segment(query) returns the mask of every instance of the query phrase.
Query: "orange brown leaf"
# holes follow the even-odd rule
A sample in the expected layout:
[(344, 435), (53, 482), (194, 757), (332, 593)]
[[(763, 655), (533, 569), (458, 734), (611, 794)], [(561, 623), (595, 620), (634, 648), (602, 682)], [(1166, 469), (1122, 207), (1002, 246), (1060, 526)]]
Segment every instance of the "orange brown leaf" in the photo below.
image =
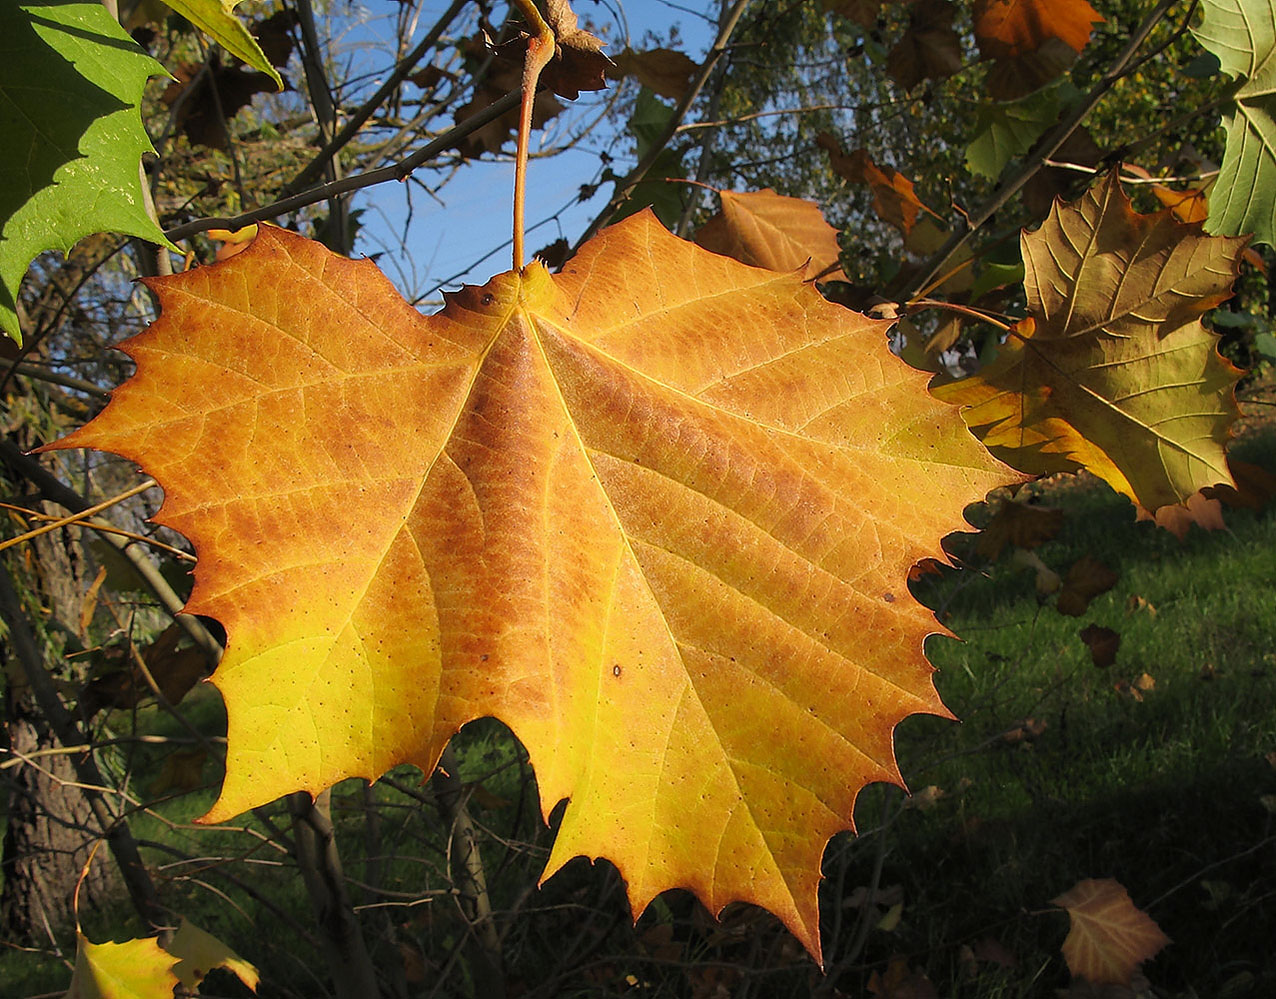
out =
[(878, 167), (862, 148), (846, 153), (832, 134), (825, 132), (817, 135), (817, 143), (828, 152), (832, 169), (840, 176), (854, 183), (867, 183), (872, 191), (874, 209), (880, 218), (897, 228), (906, 238), (917, 222), (920, 211), (927, 211), (916, 192), (912, 181), (895, 169)]
[(894, 724), (913, 712), (943, 714), (921, 646), (937, 622), (906, 590), (907, 567), (940, 551), (940, 537), (961, 525), (963, 504), (1012, 477), (969, 436), (954, 411), (923, 393), (925, 379), (884, 350), (887, 324), (830, 304), (798, 276), (752, 268), (674, 238), (646, 212), (607, 229), (552, 278), (540, 262), (451, 296), (444, 311), (426, 319), (405, 303), (371, 262), (345, 260), (294, 234), (264, 227), (249, 249), (226, 262), (153, 281), (162, 317), (124, 347), (138, 368), (95, 421), (55, 446), (109, 449), (145, 466), (167, 493), (158, 520), (189, 537), (200, 557), (188, 611), (220, 619), (230, 637), (214, 681), (227, 702), (226, 783), (206, 820), (218, 822), (294, 789), (317, 791), (351, 775), (372, 778), (405, 761), (431, 772), (448, 740), (468, 721), (491, 715), (507, 723), (529, 752), (546, 816), (568, 798), (545, 877), (576, 855), (609, 858), (620, 870), (637, 913), (666, 888), (689, 888), (714, 912), (736, 899), (767, 907), (819, 958), (816, 887), (827, 839), (850, 826), (854, 799), (866, 781), (900, 781), (891, 741)]
[(1200, 315), (1229, 296), (1245, 238), (1206, 237), (1198, 224), (1179, 223), (1168, 210), (1149, 215), (1135, 214), (1114, 173), (1073, 205), (1056, 204), (1040, 230), (1021, 237), (1029, 318), (1016, 325), (994, 362), (974, 376), (933, 389), (942, 398), (967, 405), (964, 416), (977, 435), (1001, 457), (1022, 470), (1038, 474), (1086, 468), (1149, 510), (1184, 501), (1202, 487), (1232, 481), (1224, 458), (1229, 429), (1240, 415), (1232, 390), (1241, 373), (1216, 351), (1217, 336), (1202, 326)]
[(1129, 985), (1138, 965), (1154, 956), (1170, 941), (1153, 920), (1134, 905), (1125, 888), (1113, 879), (1088, 879), (1080, 882), (1050, 903), (1068, 910), (1072, 926), (1061, 948), (1072, 976), (1097, 984)]
[(1023, 96), (1059, 75), (1087, 44), (1094, 24), (1105, 21), (1085, 0), (975, 0), (974, 28), (982, 59), (996, 60), (987, 80), (990, 95), (999, 101)]
[(910, 8), (908, 29), (887, 55), (887, 72), (904, 90), (911, 90), (923, 81), (944, 79), (958, 72), (962, 66), (962, 50), (960, 38), (952, 26), (957, 7), (949, 0), (918, 0)]
[(837, 263), (841, 253), (836, 230), (826, 222), (817, 205), (804, 200), (780, 195), (769, 189), (756, 192), (720, 192), (722, 210), (705, 224), (696, 235), (696, 242), (705, 249), (731, 257), (744, 263), (779, 271), (794, 271), (805, 267), (811, 276), (819, 275), (832, 280), (846, 280)]

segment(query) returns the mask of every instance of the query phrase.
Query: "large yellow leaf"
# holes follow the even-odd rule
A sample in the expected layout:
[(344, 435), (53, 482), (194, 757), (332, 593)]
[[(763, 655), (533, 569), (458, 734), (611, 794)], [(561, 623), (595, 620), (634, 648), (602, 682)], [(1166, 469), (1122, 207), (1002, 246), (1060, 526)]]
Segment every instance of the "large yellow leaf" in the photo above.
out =
[(1241, 373), (1216, 352), (1217, 336), (1203, 327), (1199, 316), (1228, 297), (1245, 239), (1205, 236), (1199, 223), (1179, 223), (1168, 210), (1149, 215), (1134, 214), (1114, 172), (1072, 205), (1055, 204), (1041, 229), (1022, 236), (1029, 318), (1016, 327), (993, 363), (975, 376), (934, 389), (940, 398), (967, 406), (962, 416), (988, 447), (1016, 468), (1037, 474), (1086, 468), (1149, 510), (1184, 501), (1202, 487), (1232, 481), (1223, 453), (1230, 426), (1239, 415), (1232, 388)]
[(77, 933), (77, 951), (75, 968), (66, 999), (170, 999), (179, 980), (173, 969), (178, 959), (161, 948), (155, 938), (134, 939), (119, 943), (93, 944), (81, 933)]
[(449, 738), (469, 720), (490, 715), (507, 722), (531, 755), (545, 813), (569, 798), (545, 876), (578, 854), (611, 859), (625, 877), (635, 911), (667, 888), (689, 887), (714, 911), (736, 899), (768, 907), (819, 957), (816, 887), (826, 840), (849, 825), (855, 796), (867, 781), (899, 781), (891, 729), (912, 712), (943, 714), (921, 646), (940, 627), (906, 590), (907, 569), (961, 523), (962, 505), (1012, 476), (971, 438), (953, 410), (925, 395), (925, 378), (885, 351), (885, 325), (826, 302), (798, 276), (755, 269), (674, 238), (647, 213), (608, 229), (554, 278), (538, 262), (451, 297), (443, 313), (425, 319), (405, 304), (371, 262), (351, 262), (295, 235), (266, 227), (247, 250), (222, 264), (155, 281), (163, 317), (125, 347), (139, 367), (97, 420), (58, 445), (105, 448), (142, 463), (167, 490), (159, 520), (188, 535), (201, 555), (189, 610), (221, 619), (230, 639), (215, 679), (229, 711), (227, 779), (208, 820), (222, 820), (298, 787), (315, 792), (347, 776), (373, 777), (406, 760), (430, 772)]

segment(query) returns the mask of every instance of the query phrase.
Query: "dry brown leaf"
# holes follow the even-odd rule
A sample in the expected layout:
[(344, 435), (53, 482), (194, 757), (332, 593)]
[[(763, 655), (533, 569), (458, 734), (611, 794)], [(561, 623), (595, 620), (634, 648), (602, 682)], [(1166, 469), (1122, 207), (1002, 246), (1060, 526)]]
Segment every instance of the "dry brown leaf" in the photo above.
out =
[(817, 143), (828, 152), (833, 170), (840, 176), (852, 182), (869, 184), (872, 192), (874, 209), (880, 218), (892, 225), (907, 237), (917, 222), (919, 213), (926, 209), (915, 192), (913, 182), (897, 171), (877, 166), (862, 148), (847, 154), (832, 133), (824, 132), (817, 135)]
[(705, 224), (696, 235), (695, 242), (705, 249), (731, 257), (744, 263), (783, 272), (790, 272), (806, 267), (808, 276), (824, 275), (823, 280), (847, 280), (837, 265), (840, 253), (836, 229), (827, 223), (817, 206), (809, 201), (780, 195), (769, 189), (756, 192), (720, 192), (722, 210)]
[(1064, 517), (1062, 509), (1044, 507), (1014, 500), (1005, 500), (998, 507), (991, 520), (980, 534), (976, 543), (976, 552), (991, 561), (996, 562), (1007, 545), (1024, 549), (1033, 549), (1055, 538), (1061, 529)]
[(1170, 940), (1147, 914), (1135, 907), (1125, 888), (1113, 879), (1086, 879), (1050, 902), (1067, 910), (1071, 919), (1071, 929), (1062, 947), (1064, 957), (1073, 976), (1095, 984), (1129, 985), (1138, 965), (1157, 954)]
[(1087, 44), (1094, 24), (1105, 20), (1084, 0), (976, 0), (974, 11), (974, 28), (982, 59), (996, 61), (987, 78), (988, 93), (998, 101), (1026, 95), (1058, 75)]
[(567, 99), (576, 99), (582, 91), (594, 91), (606, 89), (606, 75), (612, 61), (601, 51), (605, 43), (592, 33), (579, 27), (578, 18), (567, 0), (546, 0), (545, 17), (555, 36), (555, 51), (551, 62), (541, 71), (540, 82), (556, 94)]
[(924, 973), (911, 969), (905, 957), (899, 955), (892, 957), (885, 972), (880, 974), (875, 971), (871, 974), (868, 986), (869, 992), (877, 999), (938, 999), (938, 994), (933, 985)]
[(1203, 489), (1189, 497), (1183, 504), (1162, 506), (1154, 514), (1136, 503), (1136, 522), (1152, 521), (1158, 526), (1168, 531), (1181, 541), (1185, 539), (1191, 527), (1195, 525), (1206, 531), (1225, 530), (1226, 526), (1222, 516), (1222, 503), (1217, 499), (1208, 497)]
[(909, 27), (887, 56), (887, 73), (903, 88), (910, 91), (923, 81), (944, 79), (957, 73), (962, 67), (962, 49), (960, 37), (952, 26), (957, 7), (951, 0), (918, 0), (910, 6)]
[(678, 100), (685, 94), (699, 66), (683, 52), (666, 48), (657, 48), (639, 51), (627, 48), (614, 58), (615, 75), (636, 78), (641, 85), (666, 98)]
[(1087, 554), (1076, 561), (1068, 571), (1057, 605), (1058, 612), (1079, 618), (1084, 613), (1093, 599), (1115, 586), (1119, 576), (1095, 557)]
[(1092, 661), (1096, 667), (1105, 668), (1114, 664), (1121, 640), (1119, 633), (1107, 627), (1091, 624), (1079, 632), (1081, 639), (1089, 649)]

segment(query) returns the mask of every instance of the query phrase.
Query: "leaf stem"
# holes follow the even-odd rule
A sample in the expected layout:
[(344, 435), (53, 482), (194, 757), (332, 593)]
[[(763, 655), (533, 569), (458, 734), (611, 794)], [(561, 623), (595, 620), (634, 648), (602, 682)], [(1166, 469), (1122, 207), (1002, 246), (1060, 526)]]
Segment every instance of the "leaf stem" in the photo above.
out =
[(512, 0), (513, 5), (517, 7), (537, 33), (528, 38), (521, 87), (521, 107), (516, 152), (513, 216), (513, 269), (518, 272), (524, 266), (525, 180), (537, 83), (542, 70), (554, 55), (555, 45), (553, 32), (531, 0)]

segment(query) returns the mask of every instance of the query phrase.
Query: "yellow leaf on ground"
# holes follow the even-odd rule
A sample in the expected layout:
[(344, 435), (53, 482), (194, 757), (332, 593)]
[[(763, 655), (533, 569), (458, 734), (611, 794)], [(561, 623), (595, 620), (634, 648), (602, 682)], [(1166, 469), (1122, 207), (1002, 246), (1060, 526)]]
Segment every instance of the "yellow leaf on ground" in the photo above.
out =
[(75, 968), (66, 999), (170, 999), (180, 980), (174, 972), (175, 958), (161, 948), (155, 938), (134, 939), (121, 943), (93, 944), (81, 933), (77, 933), (77, 951)]
[(934, 387), (937, 397), (967, 406), (962, 415), (993, 453), (1022, 470), (1037, 474), (1086, 468), (1150, 511), (1183, 501), (1205, 486), (1233, 482), (1223, 453), (1232, 423), (1240, 416), (1232, 389), (1241, 372), (1217, 353), (1217, 336), (1201, 326), (1200, 315), (1229, 296), (1244, 239), (1202, 235), (1199, 224), (1179, 223), (1168, 210), (1149, 215), (1134, 214), (1114, 172), (1073, 205), (1056, 204), (1040, 230), (1022, 236), (1029, 318), (1016, 325), (994, 362), (972, 377)]
[(227, 653), (213, 680), (227, 701), (228, 735), (226, 783), (206, 820), (220, 821), (297, 788), (316, 792), (348, 776), (374, 778), (401, 762), (432, 772), (447, 741), (469, 720), (494, 715), (527, 747), (546, 816), (567, 799), (545, 876), (580, 854), (616, 864), (637, 913), (664, 889), (689, 888), (715, 913), (737, 899), (769, 908), (819, 958), (817, 888), (826, 841), (850, 825), (854, 799), (866, 782), (899, 781), (891, 730), (910, 713), (944, 714), (922, 651), (926, 635), (943, 630), (906, 589), (907, 570), (962, 524), (963, 505), (1015, 477), (970, 437), (953, 410), (924, 393), (926, 379), (885, 350), (887, 326), (827, 302), (797, 275), (751, 268), (673, 237), (645, 212), (604, 231), (553, 277), (537, 262), (451, 296), (441, 314), (422, 318), (368, 261), (350, 261), (290, 232), (264, 227), (248, 249), (226, 262), (149, 282), (161, 299), (161, 319), (124, 346), (138, 368), (95, 421), (55, 446), (109, 449), (143, 465), (166, 489), (158, 521), (188, 535), (200, 557), (188, 612), (212, 615), (227, 627)]
[(827, 280), (847, 280), (837, 265), (840, 253), (836, 229), (827, 223), (817, 206), (809, 201), (780, 195), (769, 189), (756, 192), (720, 192), (722, 210), (708, 221), (696, 234), (696, 242), (705, 249), (731, 257), (744, 263), (779, 271), (795, 271), (806, 266), (809, 276), (821, 275)]
[(1153, 920), (1134, 905), (1125, 888), (1113, 879), (1088, 879), (1080, 882), (1050, 903), (1068, 910), (1072, 926), (1061, 948), (1072, 976), (1097, 984), (1129, 985), (1138, 965), (1154, 956), (1171, 941)]

